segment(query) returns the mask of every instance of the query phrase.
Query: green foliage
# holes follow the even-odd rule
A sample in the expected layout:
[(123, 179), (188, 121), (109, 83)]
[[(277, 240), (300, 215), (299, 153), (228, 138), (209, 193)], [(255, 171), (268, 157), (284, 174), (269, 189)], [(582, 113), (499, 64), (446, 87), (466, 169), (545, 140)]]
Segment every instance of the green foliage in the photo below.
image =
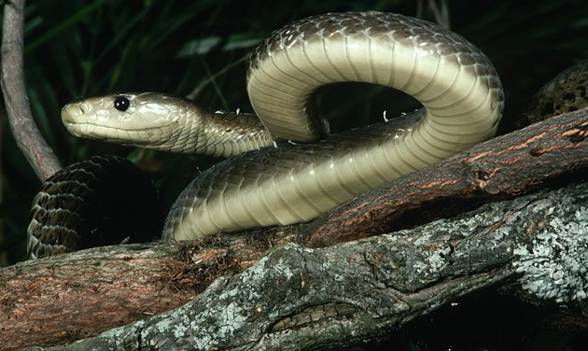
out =
[[(325, 12), (372, 9), (415, 15), (417, 2), (399, 0), (270, 2), (252, 1), (168, 1), (162, 0), (122, 1), (38, 0), (27, 4), (25, 50), (27, 86), (33, 112), (43, 134), (64, 164), (69, 164), (96, 154), (124, 154), (151, 173), (168, 205), (199, 169), (207, 168), (212, 160), (130, 149), (104, 143), (77, 139), (69, 135), (61, 124), (59, 114), (61, 106), (72, 100), (119, 91), (158, 91), (191, 97), (203, 106), (212, 109), (251, 110), (245, 90), (246, 54), (273, 30), (294, 19)], [(588, 4), (583, 1), (559, 1), (542, 0), (531, 2), (489, 1), (476, 2), (456, 1), (449, 3), (453, 29), (480, 47), (496, 65), (505, 85), (509, 115), (515, 113), (531, 94), (559, 71), (588, 54), (585, 40), (588, 29)], [(0, 239), (0, 252), (8, 249), (14, 261), (22, 257), (24, 235), (29, 218), (28, 208), (39, 183), (13, 141), (5, 121), (2, 149), (3, 195), (0, 215), (4, 225), (4, 237)], [(417, 107), (413, 99), (390, 99), (390, 91), (377, 88), (346, 84), (324, 91), (316, 98), (320, 111), (330, 116), (336, 130), (380, 119), (383, 110), (388, 110), (388, 116)]]

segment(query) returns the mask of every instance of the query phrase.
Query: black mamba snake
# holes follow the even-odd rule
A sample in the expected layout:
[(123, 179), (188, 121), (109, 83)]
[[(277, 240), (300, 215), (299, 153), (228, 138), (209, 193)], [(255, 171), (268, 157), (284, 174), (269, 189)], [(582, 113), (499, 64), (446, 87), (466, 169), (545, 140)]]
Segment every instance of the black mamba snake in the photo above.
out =
[[(169, 213), (163, 231), (163, 239), (188, 240), (219, 232), (230, 232), (253, 227), (302, 222), (310, 220), (360, 193), (446, 158), (494, 135), (503, 110), (504, 96), (499, 78), (491, 63), (481, 51), (458, 35), (427, 21), (395, 14), (375, 12), (350, 12), (321, 15), (300, 20), (277, 31), (255, 49), (251, 56), (247, 78), (247, 90), (256, 115), (208, 112), (183, 99), (155, 93), (120, 94), (88, 99), (66, 105), (62, 111), (62, 119), (68, 130), (78, 136), (161, 150), (231, 157), (204, 172), (182, 191)], [(310, 113), (309, 98), (316, 89), (324, 85), (343, 81), (366, 82), (395, 88), (412, 96), (423, 104), (423, 109), (399, 118), (330, 136), (326, 122)], [(30, 235), (36, 243), (43, 230), (43, 223), (36, 223), (37, 232)]]

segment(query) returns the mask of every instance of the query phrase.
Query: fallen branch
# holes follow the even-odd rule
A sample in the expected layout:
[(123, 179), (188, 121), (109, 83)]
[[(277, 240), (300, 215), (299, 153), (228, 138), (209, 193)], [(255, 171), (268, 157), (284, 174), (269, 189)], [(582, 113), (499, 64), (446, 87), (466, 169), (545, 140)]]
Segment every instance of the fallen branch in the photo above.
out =
[[(291, 242), (319, 246), (387, 232), (419, 223), (408, 219), (415, 216), (424, 224), (433, 218), (457, 213), (485, 201), (511, 197), (539, 186), (550, 184), (555, 180), (580, 174), (588, 168), (588, 142), (587, 138), (588, 114), (585, 110), (559, 116), (505, 136), (491, 140), (434, 167), (404, 177), (382, 189), (365, 194), (309, 225), (265, 229), (233, 235), (217, 236), (195, 243), (112, 247), (89, 250), (58, 257), (22, 263), (0, 270), (0, 325), (10, 327), (0, 328), (0, 339), (11, 340), (11, 347), (35, 344), (49, 345), (96, 334), (106, 329), (127, 323), (181, 305), (200, 293), (215, 279), (225, 275), (235, 274), (252, 265), (272, 247)], [(62, 315), (62, 306), (71, 306), (66, 315)]]
[(49, 350), (123, 349), (134, 350), (148, 349), (243, 350), (296, 350), (345, 347), (357, 342), (376, 338), (448, 302), (471, 292), (515, 277), (528, 294), (537, 299), (554, 301), (575, 309), (588, 320), (588, 276), (588, 182), (503, 202), (488, 204), (475, 211), (450, 219), (444, 219), (412, 229), (321, 249), (310, 249), (294, 244), (287, 244), (273, 251), (241, 274), (218, 279), (199, 297), (175, 310), (62, 347), (56, 347)]
[(15, 141), (40, 180), (45, 180), (61, 168), (56, 156), (43, 138), (34, 121), (26, 93), (23, 66), (23, 29), (25, 0), (12, 0), (4, 2), (4, 10), (1, 53), (2, 71), (0, 81), (8, 118)]
[(64, 255), (28, 261), (0, 270), (0, 340), (7, 340), (1, 345), (9, 350), (28, 345), (50, 345), (72, 341), (180, 306), (198, 295), (215, 279), (221, 275), (236, 274), (251, 266), (272, 246), (289, 242), (289, 236), (281, 233), (265, 237), (244, 235), (211, 237), (199, 243), (179, 243), (171, 242), (100, 247)]

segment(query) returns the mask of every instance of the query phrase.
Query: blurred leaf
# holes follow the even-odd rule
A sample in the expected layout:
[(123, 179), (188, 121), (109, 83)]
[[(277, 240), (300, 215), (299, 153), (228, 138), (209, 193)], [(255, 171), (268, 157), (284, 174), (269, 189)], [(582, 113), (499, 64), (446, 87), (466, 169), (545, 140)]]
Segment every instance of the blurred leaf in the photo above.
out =
[(85, 17), (92, 12), (98, 9), (102, 4), (105, 0), (95, 0), (94, 2), (86, 6), (76, 13), (72, 15), (65, 20), (54, 27), (50, 30), (42, 34), (34, 40), (29, 44), (25, 45), (24, 52), (26, 54), (33, 51), (53, 38), (70, 27), (74, 25)]
[(24, 33), (28, 33), (33, 31), (37, 28), (43, 23), (43, 19), (40, 17), (34, 17), (34, 18), (26, 22), (25, 28), (24, 29)]
[(181, 58), (186, 57), (198, 55), (202, 55), (207, 53), (221, 41), (221, 38), (217, 36), (205, 37), (207, 38), (195, 39), (190, 41), (184, 44), (184, 45), (179, 51), (176, 56)]
[(249, 33), (245, 33), (243, 34), (238, 34), (230, 35), (226, 43), (224, 44), (223, 49), (224, 51), (228, 51), (232, 50), (239, 49), (249, 48), (254, 46), (261, 42), (264, 38), (258, 35), (254, 35)]

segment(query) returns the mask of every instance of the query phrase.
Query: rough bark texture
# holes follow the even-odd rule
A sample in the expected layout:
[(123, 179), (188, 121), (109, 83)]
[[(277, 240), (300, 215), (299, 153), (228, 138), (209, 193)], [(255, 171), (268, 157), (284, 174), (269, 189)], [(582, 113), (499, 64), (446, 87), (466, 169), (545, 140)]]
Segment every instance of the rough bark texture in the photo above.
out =
[(61, 168), (56, 156), (43, 138), (34, 121), (26, 93), (23, 69), (23, 28), (25, 0), (12, 0), (4, 2), (4, 11), (1, 55), (2, 63), (1, 85), (8, 118), (14, 138), (19, 148), (30, 164), (40, 180), (45, 180)]
[[(331, 244), (390, 231), (429, 221), (439, 216), (446, 216), (485, 201), (516, 195), (565, 176), (582, 176), (588, 166), (588, 115), (586, 110), (559, 116), (508, 135), (491, 140), (430, 169), (411, 174), (382, 189), (366, 194), (308, 225), (266, 229), (234, 235), (213, 237), (197, 243), (115, 247), (90, 250), (60, 257), (22, 263), (0, 270), (0, 340), (10, 340), (9, 347), (37, 344), (49, 345), (96, 334), (106, 329), (117, 326), (181, 305), (201, 292), (217, 277), (240, 272), (251, 266), (272, 247), (291, 242), (314, 246)], [(69, 311), (65, 316), (62, 312), (62, 305)]]
[(175, 243), (171, 242), (104, 247), (81, 251), (66, 255), (28, 261), (0, 270), (0, 340), (5, 340), (1, 348), (11, 349), (29, 345), (49, 345), (76, 340), (165, 311), (185, 303), (203, 291), (213, 280), (222, 275), (237, 273), (252, 265), (273, 245), (280, 245), (289, 238), (280, 232), (263, 238), (246, 235), (215, 237), (199, 243)]
[(49, 350), (127, 349), (268, 350), (297, 350), (344, 347), (358, 341), (377, 337), (452, 300), (478, 289), (496, 284), (508, 278), (516, 278), (529, 295), (575, 308), (583, 318), (588, 318), (588, 276), (588, 182), (484, 206), (478, 210), (411, 229), (320, 249), (311, 249), (295, 244), (288, 244), (274, 250), (239, 275), (218, 279), (196, 299), (172, 311), (65, 346), (54, 347)]

